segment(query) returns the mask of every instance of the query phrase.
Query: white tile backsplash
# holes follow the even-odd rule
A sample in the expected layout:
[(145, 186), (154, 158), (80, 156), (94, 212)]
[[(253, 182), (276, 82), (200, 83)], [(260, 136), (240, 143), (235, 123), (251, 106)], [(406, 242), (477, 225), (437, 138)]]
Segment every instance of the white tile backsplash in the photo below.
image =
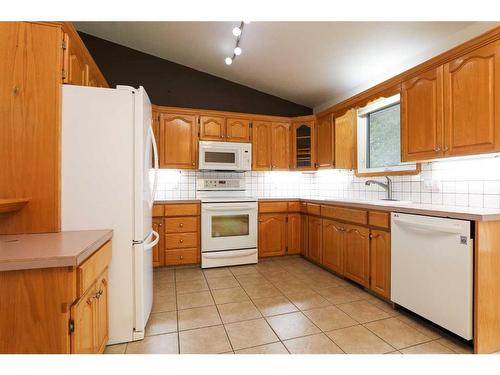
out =
[[(260, 198), (282, 197), (287, 198), (301, 197), (308, 198), (334, 198), (377, 199), (384, 198), (386, 194), (382, 188), (376, 185), (365, 186), (365, 182), (368, 178), (356, 177), (353, 171), (341, 170), (322, 170), (315, 172), (247, 172), (243, 173), (225, 172), (210, 172), (167, 170), (159, 170), (156, 199), (196, 199), (196, 178), (244, 178), (248, 192)], [(490, 157), (436, 161), (422, 164), (422, 173), (414, 176), (392, 176), (395, 198), (420, 203), (440, 205), (450, 205), (491, 208), (500, 208), (500, 157)], [(370, 178), (384, 182), (385, 177)]]

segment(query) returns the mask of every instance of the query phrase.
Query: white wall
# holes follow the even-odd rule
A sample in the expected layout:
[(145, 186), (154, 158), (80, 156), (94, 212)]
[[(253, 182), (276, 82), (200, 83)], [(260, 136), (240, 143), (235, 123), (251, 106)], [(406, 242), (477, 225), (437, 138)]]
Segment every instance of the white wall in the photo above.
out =
[[(269, 197), (301, 197), (374, 199), (386, 197), (384, 190), (376, 185), (366, 186), (365, 181), (369, 178), (357, 178), (352, 171), (342, 170), (324, 170), (313, 173), (289, 172), (248, 172), (242, 173), (194, 172), (171, 170), (160, 170), (157, 199), (194, 199), (196, 195), (196, 178), (205, 177), (245, 178), (248, 192), (260, 198)], [(436, 161), (422, 164), (422, 172), (415, 176), (393, 176), (395, 198), (403, 200), (436, 205), (450, 205), (491, 208), (500, 208), (500, 157), (490, 157)], [(377, 180), (385, 181), (384, 177)]]

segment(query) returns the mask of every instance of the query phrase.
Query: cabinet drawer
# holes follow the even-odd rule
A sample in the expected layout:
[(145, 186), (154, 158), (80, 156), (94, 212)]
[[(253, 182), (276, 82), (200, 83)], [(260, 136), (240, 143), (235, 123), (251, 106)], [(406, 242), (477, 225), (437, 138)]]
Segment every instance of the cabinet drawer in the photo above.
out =
[(152, 212), (152, 216), (155, 217), (160, 217), (164, 216), (164, 205), (156, 205), (156, 203), (153, 207)]
[(301, 206), (300, 202), (296, 201), (292, 201), (294, 202), (288, 202), (288, 212), (300, 212), (301, 210)]
[(112, 253), (112, 248), (111, 241), (109, 241), (105, 244), (88, 259), (77, 268), (77, 294), (78, 298), (85, 294), (88, 288), (92, 286), (97, 278), (99, 277), (108, 266), (110, 262)]
[(180, 233), (166, 234), (165, 237), (166, 249), (183, 248), (198, 247), (198, 233), (194, 233)]
[(164, 206), (164, 215), (168, 217), (183, 216), (196, 216), (200, 214), (200, 205), (197, 203), (190, 203), (186, 204), (173, 204)]
[(171, 265), (192, 264), (199, 262), (199, 248), (188, 248), (186, 249), (178, 249), (166, 250), (164, 254), (165, 264), (167, 266)]
[(164, 220), (165, 224), (165, 233), (173, 233), (194, 232), (198, 232), (199, 230), (198, 221), (198, 217), (176, 217), (174, 218), (167, 218)]
[(367, 211), (363, 210), (330, 206), (321, 206), (322, 216), (325, 217), (350, 222), (361, 224), (367, 224)]
[(282, 212), (286, 213), (288, 208), (288, 202), (284, 201), (285, 202), (259, 202), (259, 213), (278, 213)]
[(373, 211), (369, 211), (368, 216), (368, 221), (369, 225), (378, 227), (383, 228), (389, 228), (390, 226), (390, 217), (388, 212)]
[(321, 207), (319, 204), (307, 203), (307, 213), (313, 215), (317, 215), (319, 216), (321, 212)]
[(300, 212), (306, 214), (307, 214), (307, 203), (305, 202), (300, 202)]

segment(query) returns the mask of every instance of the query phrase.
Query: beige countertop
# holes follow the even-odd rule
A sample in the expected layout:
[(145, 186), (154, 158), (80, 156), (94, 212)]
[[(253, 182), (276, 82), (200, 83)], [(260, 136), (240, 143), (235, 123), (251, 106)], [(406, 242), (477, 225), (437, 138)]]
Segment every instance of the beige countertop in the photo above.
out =
[(55, 233), (28, 234), (12, 235), (0, 235), (0, 271), (7, 271), (29, 269), (61, 267), (71, 266), (75, 267), (81, 264), (105, 243), (112, 238), (113, 230), (87, 230), (85, 231), (71, 231)]
[[(367, 200), (335, 198), (317, 198), (281, 197), (274, 197), (272, 198), (259, 198), (258, 201), (301, 201), (322, 204), (327, 204), (350, 207), (369, 209), (382, 211), (395, 212), (425, 215), (477, 221), (495, 221), (500, 220), (500, 209), (480, 208), (457, 206), (434, 205), (406, 202), (396, 202), (377, 200)], [(201, 200), (191, 199), (178, 199), (174, 200), (163, 200), (155, 201), (156, 204), (191, 203), (197, 203)]]

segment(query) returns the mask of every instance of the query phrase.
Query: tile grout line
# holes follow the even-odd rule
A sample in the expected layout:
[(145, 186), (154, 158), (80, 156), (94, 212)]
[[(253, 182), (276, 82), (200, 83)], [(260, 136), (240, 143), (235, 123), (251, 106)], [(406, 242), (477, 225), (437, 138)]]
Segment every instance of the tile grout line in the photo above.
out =
[[(202, 270), (203, 275), (207, 284), (209, 292), (213, 301), (221, 322), (221, 324), (223, 328), (230, 346), (233, 353), (235, 353), (235, 351), (233, 345), (229, 336), (218, 307), (217, 303), (216, 302), (209, 284), (204, 271)], [(233, 273), (231, 272), (230, 272), (231, 274)]]

